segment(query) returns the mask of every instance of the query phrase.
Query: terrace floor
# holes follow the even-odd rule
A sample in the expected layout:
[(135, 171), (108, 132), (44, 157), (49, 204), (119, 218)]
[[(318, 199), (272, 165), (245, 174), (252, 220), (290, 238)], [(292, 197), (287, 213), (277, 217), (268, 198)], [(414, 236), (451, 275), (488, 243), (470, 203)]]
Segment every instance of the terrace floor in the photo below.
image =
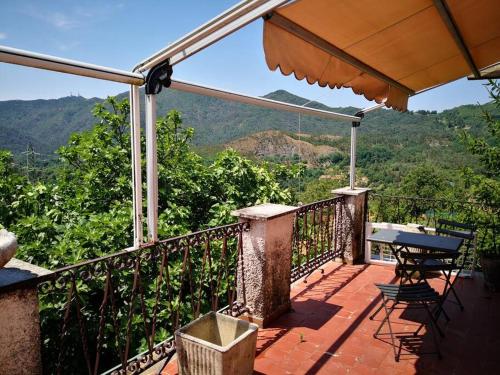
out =
[[(396, 281), (393, 267), (371, 265), (351, 266), (331, 262), (323, 267), (324, 273), (317, 271), (309, 276), (306, 284), (301, 279), (292, 286), (292, 305), (293, 311), (281, 317), (268, 328), (259, 330), (254, 374), (426, 374), (500, 374), (500, 293), (491, 293), (484, 289), (480, 273), (472, 279), (459, 279), (455, 286), (466, 308), (462, 313), (455, 304), (448, 302), (444, 305), (452, 321), (439, 320), (446, 336), (440, 340), (443, 359), (439, 360), (435, 354), (418, 354), (417, 351), (433, 351), (432, 338), (423, 330), (415, 340), (412, 334), (424, 316), (421, 310), (398, 310), (392, 314), (393, 329), (403, 341), (400, 361), (395, 363), (389, 335), (383, 335), (377, 340), (373, 334), (383, 316), (383, 311), (372, 322), (368, 317), (379, 306), (380, 300), (374, 282), (392, 282)], [(162, 375), (176, 374), (175, 359), (163, 370)], [(433, 280), (436, 288), (441, 286), (439, 280)]]

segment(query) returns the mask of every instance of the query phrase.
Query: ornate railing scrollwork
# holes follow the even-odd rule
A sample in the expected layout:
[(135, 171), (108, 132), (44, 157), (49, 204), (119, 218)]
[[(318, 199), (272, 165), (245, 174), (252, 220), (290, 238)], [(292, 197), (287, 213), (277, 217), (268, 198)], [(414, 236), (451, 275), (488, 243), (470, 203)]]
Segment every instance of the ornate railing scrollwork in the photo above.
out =
[(343, 209), (344, 200), (343, 196), (325, 200), (301, 206), (297, 208), (293, 234), (293, 245), (292, 260), (291, 281), (294, 282), (304, 276), (309, 274), (328, 261), (342, 256), (342, 232), (341, 228), (343, 221), (338, 219), (339, 214)]
[(242, 244), (242, 233), (249, 228), (249, 223), (236, 223), (161, 241), (155, 244), (136, 249), (130, 249), (60, 269), (39, 279), (40, 312), (43, 344), (42, 354), (45, 373), (96, 374), (108, 369), (107, 374), (138, 374), (160, 361), (170, 358), (175, 351), (173, 333), (179, 327), (209, 311), (222, 309), (234, 317), (248, 310), (236, 302), (236, 268)]

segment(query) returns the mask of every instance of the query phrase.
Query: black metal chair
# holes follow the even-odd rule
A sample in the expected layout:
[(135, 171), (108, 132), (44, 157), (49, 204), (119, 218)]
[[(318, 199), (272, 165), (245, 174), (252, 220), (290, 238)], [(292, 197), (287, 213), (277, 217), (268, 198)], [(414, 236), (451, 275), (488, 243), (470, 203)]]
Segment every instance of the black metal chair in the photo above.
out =
[[(396, 350), (396, 345), (395, 338), (390, 319), (392, 312), (398, 309), (424, 309), (427, 313), (428, 321), (423, 323), (412, 335), (417, 336), (423, 325), (429, 326), (439, 358), (441, 358), (441, 354), (437, 337), (436, 332), (442, 337), (445, 335), (439, 326), (438, 321), (439, 315), (434, 312), (440, 311), (447, 291), (447, 287), (441, 295), (429, 284), (425, 278), (426, 272), (434, 268), (430, 266), (424, 266), (426, 260), (433, 259), (442, 261), (446, 266), (440, 265), (439, 271), (444, 272), (451, 273), (454, 268), (459, 253), (452, 254), (448, 253), (417, 253), (404, 251), (400, 255), (403, 262), (400, 266), (400, 272), (404, 273), (406, 277), (401, 277), (399, 284), (376, 284), (381, 293), (382, 301), (382, 307), (385, 312), (385, 316), (373, 336), (377, 338), (386, 321), (388, 326), (395, 357), (395, 361), (398, 362), (400, 357), (400, 352)], [(409, 285), (404, 282), (409, 280)]]
[[(455, 274), (453, 280), (450, 273), (448, 278), (445, 272), (446, 292), (444, 299), (447, 298), (450, 292), (454, 295), (455, 301), (463, 312), (464, 307), (454, 287), (467, 262), (470, 251), (474, 247), (475, 231), (475, 227), (470, 224), (460, 223), (448, 220), (440, 219), (437, 221), (436, 234), (442, 236), (451, 236), (464, 239), (461, 253), (454, 270)], [(440, 266), (447, 270), (448, 267), (443, 260), (437, 259), (429, 259), (424, 262), (424, 266), (432, 266), (433, 269), (439, 270)]]

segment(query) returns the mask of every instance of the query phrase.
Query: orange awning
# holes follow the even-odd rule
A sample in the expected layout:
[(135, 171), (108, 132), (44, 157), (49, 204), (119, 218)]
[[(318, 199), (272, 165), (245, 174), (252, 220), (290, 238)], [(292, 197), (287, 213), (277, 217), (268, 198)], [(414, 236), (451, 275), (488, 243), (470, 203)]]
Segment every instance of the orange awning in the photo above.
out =
[(298, 80), (306, 79), (309, 83), (332, 88), (349, 87), (356, 93), (398, 110), (406, 110), (409, 95), (470, 75), (480, 76), (480, 70), (500, 62), (500, 0), (376, 0), (298, 0), (276, 10), (266, 18), (264, 25), (264, 47), (267, 65), (272, 70), (279, 68), (285, 76), (293, 73)]

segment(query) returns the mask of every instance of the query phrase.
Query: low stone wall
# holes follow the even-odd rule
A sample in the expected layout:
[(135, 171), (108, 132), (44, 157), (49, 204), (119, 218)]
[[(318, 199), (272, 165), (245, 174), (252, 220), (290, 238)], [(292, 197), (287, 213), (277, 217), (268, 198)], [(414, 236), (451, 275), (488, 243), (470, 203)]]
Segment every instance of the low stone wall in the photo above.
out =
[(39, 309), (38, 295), (36, 282), (31, 282), (39, 276), (47, 275), (50, 271), (13, 258), (0, 271), (0, 374), (26, 374), (35, 375), (42, 374), (40, 330)]

